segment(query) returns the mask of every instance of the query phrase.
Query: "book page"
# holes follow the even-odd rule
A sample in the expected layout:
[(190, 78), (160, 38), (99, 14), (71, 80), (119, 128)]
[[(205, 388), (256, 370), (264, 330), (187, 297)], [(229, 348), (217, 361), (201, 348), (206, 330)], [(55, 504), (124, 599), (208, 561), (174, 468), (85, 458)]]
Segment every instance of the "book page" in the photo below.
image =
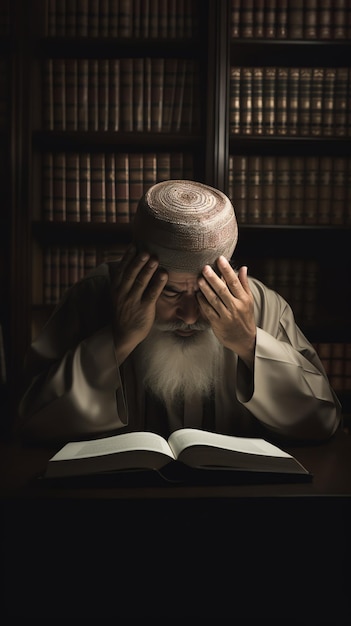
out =
[(70, 459), (75, 459), (100, 456), (131, 451), (144, 450), (162, 453), (173, 459), (173, 454), (167, 442), (158, 434), (146, 432), (134, 432), (132, 433), (124, 433), (117, 435), (89, 441), (72, 442), (65, 445), (57, 454), (52, 457), (51, 461), (58, 461)]
[(263, 439), (257, 438), (250, 438), (225, 435), (190, 428), (188, 429), (181, 429), (172, 433), (168, 440), (176, 458), (183, 448), (196, 445), (215, 447), (228, 450), (249, 454), (278, 457), (284, 457), (289, 458), (291, 455)]

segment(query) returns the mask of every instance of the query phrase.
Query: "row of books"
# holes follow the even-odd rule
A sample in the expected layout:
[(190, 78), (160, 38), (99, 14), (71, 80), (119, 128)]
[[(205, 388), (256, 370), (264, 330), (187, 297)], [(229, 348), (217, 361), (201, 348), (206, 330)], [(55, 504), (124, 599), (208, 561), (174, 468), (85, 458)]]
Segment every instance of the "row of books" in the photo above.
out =
[(348, 0), (306, 0), (231, 0), (231, 38), (305, 39), (309, 40), (322, 39), (334, 39), (338, 40), (349, 38), (351, 33), (351, 6)]
[(328, 136), (343, 136), (351, 134), (351, 123), (350, 104), (351, 92), (350, 69), (345, 67), (332, 68), (288, 67), (230, 67), (230, 134), (265, 135)]
[[(34, 299), (39, 303), (55, 305), (69, 287), (82, 278), (91, 270), (99, 264), (108, 260), (120, 260), (126, 247), (122, 246), (108, 250), (91, 246), (48, 246), (43, 249), (42, 262), (42, 268), (35, 273), (35, 280), (43, 283), (34, 285)], [(297, 321), (301, 324), (311, 324), (315, 318), (317, 311), (317, 286), (318, 268), (316, 262), (312, 260), (283, 259), (267, 258), (260, 263), (260, 273), (259, 278), (268, 286), (280, 293), (292, 307)]]
[(37, 304), (42, 303), (46, 305), (54, 305), (58, 303), (67, 289), (80, 280), (99, 264), (111, 260), (120, 260), (125, 250), (125, 246), (117, 247), (112, 250), (91, 246), (81, 247), (83, 246), (52, 246), (44, 248), (42, 259), (42, 271), (36, 274), (35, 280), (42, 280), (42, 285), (38, 284), (34, 285), (33, 291)]
[(351, 159), (346, 157), (316, 156), (231, 155), (229, 159), (229, 195), (234, 205), (239, 223), (246, 224), (272, 224), (351, 225)]
[(45, 31), (46, 36), (110, 37), (181, 38), (192, 37), (197, 24), (194, 13), (196, 4), (193, 0), (143, 0), (91, 0), (46, 0), (47, 9)]
[(50, 59), (44, 60), (43, 75), (43, 120), (44, 128), (50, 130), (93, 130), (175, 132), (197, 130), (199, 126), (199, 70), (196, 62), (192, 59), (156, 58), (88, 59)]
[(312, 259), (282, 258), (268, 257), (260, 260), (257, 269), (252, 261), (250, 265), (251, 269), (250, 273), (258, 278), (269, 287), (279, 293), (290, 305), (293, 309), (297, 321), (300, 325), (311, 324), (315, 320), (318, 309), (318, 281), (319, 267), (316, 261)]
[(193, 179), (193, 154), (179, 152), (143, 153), (96, 153), (56, 152), (54, 153), (44, 153), (42, 159), (42, 218), (47, 221), (118, 222), (129, 222), (143, 193), (154, 183), (168, 179)]
[(341, 391), (351, 391), (351, 343), (346, 343), (336, 342), (332, 343), (322, 342), (318, 342), (313, 344), (321, 360), (327, 374), (332, 387), (336, 392)]

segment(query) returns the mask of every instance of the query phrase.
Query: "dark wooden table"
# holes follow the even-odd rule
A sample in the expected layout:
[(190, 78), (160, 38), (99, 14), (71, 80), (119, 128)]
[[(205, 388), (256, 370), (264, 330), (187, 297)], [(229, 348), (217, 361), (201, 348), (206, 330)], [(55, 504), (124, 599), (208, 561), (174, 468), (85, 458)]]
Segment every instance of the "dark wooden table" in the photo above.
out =
[(311, 446), (297, 446), (288, 449), (314, 475), (310, 483), (225, 484), (168, 485), (147, 479), (130, 483), (116, 479), (100, 482), (45, 483), (40, 477), (55, 449), (23, 446), (13, 440), (0, 445), (1, 458), (0, 488), (2, 529), (2, 610), (7, 617), (74, 618), (162, 619), (164, 623), (189, 619), (231, 619), (233, 624), (261, 624), (264, 619), (281, 624), (350, 624), (351, 579), (350, 575), (351, 473), (351, 437), (341, 431), (327, 443)]

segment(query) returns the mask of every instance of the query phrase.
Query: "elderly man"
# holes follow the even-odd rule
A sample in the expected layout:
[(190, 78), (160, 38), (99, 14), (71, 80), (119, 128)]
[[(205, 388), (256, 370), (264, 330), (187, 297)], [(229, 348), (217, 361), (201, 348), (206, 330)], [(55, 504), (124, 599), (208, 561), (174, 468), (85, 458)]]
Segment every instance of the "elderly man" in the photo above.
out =
[(21, 431), (33, 440), (67, 440), (137, 430), (152, 430), (166, 436), (180, 427), (196, 427), (223, 433), (250, 436), (276, 436), (309, 441), (326, 439), (334, 433), (340, 423), (340, 405), (330, 385), (316, 352), (297, 326), (291, 309), (285, 300), (258, 280), (248, 276), (246, 266), (234, 271), (230, 263), (237, 242), (238, 230), (233, 206), (224, 193), (195, 181), (169, 180), (152, 186), (140, 200), (133, 224), (133, 242), (120, 263), (112, 262), (100, 266), (68, 291), (47, 324), (31, 346), (25, 364), (28, 386), (20, 403)]

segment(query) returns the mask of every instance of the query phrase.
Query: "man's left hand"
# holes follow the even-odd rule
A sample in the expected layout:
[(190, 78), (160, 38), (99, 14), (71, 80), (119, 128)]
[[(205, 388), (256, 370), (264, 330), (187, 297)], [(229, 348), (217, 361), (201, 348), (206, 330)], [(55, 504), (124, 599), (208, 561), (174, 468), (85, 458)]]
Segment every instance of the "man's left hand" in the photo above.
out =
[(251, 368), (253, 363), (256, 337), (256, 326), (254, 316), (254, 302), (252, 293), (249, 286), (246, 266), (242, 266), (237, 274), (226, 259), (222, 255), (216, 263), (221, 276), (220, 278), (208, 264), (204, 268), (198, 282), (200, 290), (197, 295), (200, 308), (203, 315), (209, 322), (216, 337), (224, 346), (232, 350)]

